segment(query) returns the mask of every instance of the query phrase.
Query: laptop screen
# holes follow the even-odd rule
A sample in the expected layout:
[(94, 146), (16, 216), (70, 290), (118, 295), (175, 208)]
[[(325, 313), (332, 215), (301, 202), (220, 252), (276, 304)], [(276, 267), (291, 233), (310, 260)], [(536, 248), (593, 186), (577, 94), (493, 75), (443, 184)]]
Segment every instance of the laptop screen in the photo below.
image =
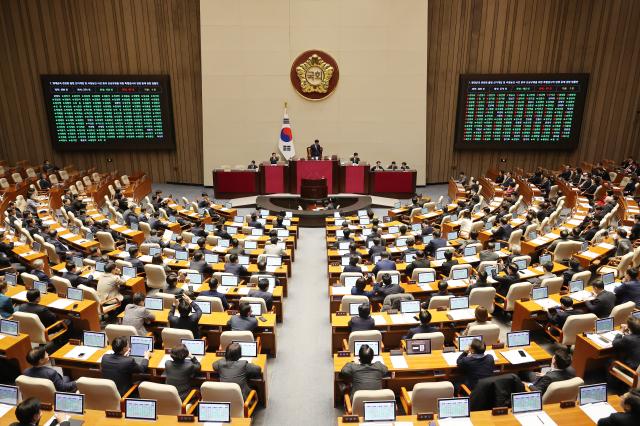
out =
[[(195, 300), (194, 303), (199, 306), (203, 314), (211, 314), (212, 310), (211, 306), (211, 302), (207, 301), (199, 300)], [(192, 309), (191, 313), (192, 313), (196, 312)]]
[(204, 422), (223, 423), (231, 423), (231, 416), (230, 409), (231, 403), (227, 402), (200, 402), (198, 409), (198, 421), (204, 423)]
[(143, 357), (145, 352), (148, 351), (150, 352), (153, 351), (153, 337), (137, 336), (130, 336), (130, 355), (136, 357)]
[(145, 308), (152, 310), (162, 311), (163, 309), (163, 298), (147, 297), (145, 299)]
[(125, 400), (125, 418), (131, 419), (152, 420), (156, 420), (156, 409), (157, 401), (148, 399), (137, 399), (129, 398)]
[(262, 315), (262, 304), (260, 303), (249, 303), (250, 308), (251, 306), (251, 311), (252, 315)]
[(421, 232), (422, 230), (422, 224), (420, 223), (415, 223), (411, 225), (411, 230), (414, 232)]
[(501, 244), (497, 242), (496, 242), (494, 246), (494, 250), (496, 251), (500, 251), (501, 249)]
[(229, 247), (230, 241), (227, 239), (221, 239), (219, 240), (218, 241), (218, 246), (224, 248)]
[(40, 281), (34, 281), (34, 283), (33, 284), (35, 289), (39, 290), (40, 294), (44, 295), (45, 294), (46, 294), (48, 289), (48, 285), (46, 282)]
[(498, 268), (497, 265), (488, 265), (484, 267), (484, 271), (485, 271), (488, 277), (492, 277), (494, 272), (496, 273), (498, 272)]
[(246, 240), (244, 243), (244, 249), (247, 250), (253, 250), (257, 249), (258, 244), (257, 241)]
[(205, 254), (205, 262), (209, 264), (218, 263), (219, 261), (219, 256), (216, 254)]
[(595, 328), (596, 332), (597, 333), (603, 333), (611, 331), (614, 329), (614, 319), (613, 317), (609, 317), (607, 318), (596, 320)]
[(579, 405), (584, 405), (594, 403), (607, 402), (607, 385), (604, 383), (591, 385), (580, 386), (579, 391)]
[(358, 315), (359, 315), (359, 306), (362, 304), (360, 303), (350, 303), (349, 306), (349, 313), (351, 316)]
[(454, 240), (458, 238), (458, 232), (454, 231), (455, 232), (449, 232), (447, 235), (447, 240)]
[(436, 260), (441, 260), (445, 259), (445, 252), (449, 249), (437, 249), (435, 255)]
[(82, 394), (59, 392), (55, 392), (54, 405), (54, 412), (61, 412), (77, 414), (83, 414), (84, 408), (84, 395)]
[(512, 393), (511, 395), (512, 401), (512, 410), (513, 414), (536, 411), (542, 411), (542, 395), (540, 391), (536, 391), (532, 392)]
[(377, 341), (355, 341), (354, 344), (354, 353), (356, 356), (359, 354), (360, 348), (364, 345), (368, 345), (373, 350), (374, 354), (374, 356), (379, 356), (380, 354), (380, 349), (379, 342)]
[(388, 233), (391, 234), (395, 234), (399, 233), (399, 227), (397, 226), (390, 226), (388, 229)]
[(615, 273), (611, 272), (609, 273), (607, 273), (603, 274), (601, 279), (602, 279), (603, 284), (607, 285), (615, 282)]
[(238, 262), (240, 265), (247, 266), (250, 264), (250, 257), (245, 255), (238, 255)]
[(400, 280), (400, 276), (396, 274), (391, 274), (390, 276), (392, 285), (393, 284), (399, 284)]
[(400, 304), (400, 311), (404, 314), (412, 314), (419, 313), (420, 311), (420, 301), (418, 300), (414, 300), (410, 301), (401, 301)]
[(445, 398), (441, 399), (438, 399), (438, 419), (453, 418), (460, 418), (469, 417), (470, 413), (469, 398)]
[(17, 336), (19, 333), (19, 323), (16, 321), (4, 319), (0, 319), (0, 333), (13, 336)]
[(233, 222), (238, 223), (243, 223), (244, 221), (244, 217), (242, 216), (234, 216), (233, 221)]
[(469, 298), (465, 296), (461, 296), (463, 297), (453, 297), (449, 299), (450, 303), (450, 309), (454, 310), (459, 309), (467, 309), (469, 306)]
[(198, 339), (181, 339), (181, 343), (185, 345), (189, 351), (191, 355), (196, 356), (201, 356), (205, 355), (205, 341)]
[(15, 286), (17, 283), (17, 277), (15, 273), (9, 273), (5, 275), (5, 281), (8, 285)]
[(237, 277), (233, 275), (222, 275), (220, 284), (223, 286), (237, 286), (238, 284), (238, 277)]
[(391, 422), (395, 421), (395, 400), (388, 401), (366, 401), (363, 403), (364, 419), (365, 422), (385, 422), (389, 421)]
[(358, 276), (348, 276), (344, 277), (344, 286), (350, 288), (355, 286), (356, 282), (360, 277)]
[(149, 254), (150, 256), (154, 256), (162, 253), (162, 249), (158, 247), (150, 247), (149, 250)]
[(84, 346), (88, 346), (93, 347), (102, 348), (106, 347), (106, 343), (107, 341), (105, 333), (99, 332), (87, 331), (83, 331), (83, 339), (82, 341)]
[(361, 217), (359, 220), (360, 225), (369, 225), (370, 223), (370, 221), (368, 217)]
[(348, 250), (350, 245), (350, 242), (346, 241), (348, 242), (340, 242), (338, 248), (341, 250)]
[(234, 341), (234, 343), (238, 343), (240, 345), (241, 349), (241, 356), (245, 358), (248, 357), (253, 357), (251, 358), (257, 357), (258, 354), (257, 349), (257, 342), (246, 342)]
[(277, 232), (277, 236), (280, 237), (289, 237), (289, 231), (285, 229), (278, 229)]
[(83, 260), (81, 257), (77, 256), (74, 256), (73, 255), (72, 260), (74, 264), (77, 268), (82, 268), (83, 266)]
[(434, 282), (435, 280), (435, 274), (432, 270), (427, 272), (420, 272), (418, 275), (418, 283), (424, 284)]
[(524, 259), (519, 259), (514, 262), (518, 270), (523, 270), (527, 269), (527, 261)]
[(202, 282), (202, 275), (199, 273), (188, 273), (187, 276), (189, 283), (194, 284), (201, 284)]
[(569, 285), (569, 289), (570, 293), (582, 291), (584, 289), (584, 285), (582, 280), (573, 280), (575, 281), (570, 281)]
[(407, 246), (407, 239), (405, 238), (398, 238), (400, 239), (396, 239), (396, 241), (395, 245), (398, 247), (403, 247)]
[(279, 257), (272, 256), (268, 256), (266, 259), (267, 263), (266, 262), (267, 266), (281, 266), (282, 264), (282, 259)]
[(459, 336), (458, 339), (458, 349), (462, 351), (466, 350), (474, 339), (478, 339), (482, 342), (483, 338), (480, 334), (476, 336)]
[(408, 355), (429, 354), (431, 353), (431, 339), (406, 339), (406, 351)]
[(407, 263), (411, 263), (415, 259), (416, 255), (415, 253), (405, 254), (405, 262)]
[(237, 232), (237, 228), (232, 226), (227, 226), (226, 228), (226, 232), (230, 235), (235, 235)]
[(4, 385), (0, 385), (0, 404), (13, 405), (13, 406), (17, 405), (18, 401), (18, 389), (16, 386)]
[(176, 251), (175, 254), (175, 259), (177, 260), (184, 261), (188, 260), (188, 252), (186, 251)]
[(68, 288), (67, 291), (67, 298), (73, 300), (78, 301), (82, 301), (83, 299), (83, 290), (75, 288)]
[(537, 233), (534, 231), (533, 231), (528, 234), (528, 236), (529, 240), (533, 240), (537, 238)]
[(460, 269), (456, 269), (452, 270), (452, 279), (457, 280), (463, 279), (467, 279), (468, 277), (468, 269), (464, 268), (458, 268)]
[(477, 254), (477, 247), (475, 246), (468, 246), (464, 248), (464, 253), (463, 251), (464, 256), (473, 256)]
[(211, 224), (205, 224), (204, 230), (206, 231), (204, 232), (210, 233), (214, 231), (214, 226)]
[(537, 300), (544, 299), (548, 297), (548, 287), (539, 287), (537, 288), (533, 288), (532, 291), (532, 298), (533, 300)]
[(136, 268), (132, 267), (124, 266), (122, 276), (127, 279), (135, 278), (137, 274), (137, 272)]
[(543, 265), (552, 261), (552, 255), (550, 254), (544, 254), (539, 257), (539, 262), (542, 266)]
[(528, 330), (523, 331), (509, 332), (507, 334), (507, 347), (513, 347), (528, 346), (530, 343), (530, 334)]

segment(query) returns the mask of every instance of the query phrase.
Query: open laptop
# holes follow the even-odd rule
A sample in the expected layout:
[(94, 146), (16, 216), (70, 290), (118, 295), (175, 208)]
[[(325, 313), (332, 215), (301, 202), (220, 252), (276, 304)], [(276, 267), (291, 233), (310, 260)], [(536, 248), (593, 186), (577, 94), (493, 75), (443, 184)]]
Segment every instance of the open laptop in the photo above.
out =
[(214, 254), (208, 253), (204, 255), (205, 257), (205, 261), (207, 264), (211, 264), (218, 263), (219, 261), (219, 256), (216, 254)]
[(350, 288), (354, 287), (357, 281), (360, 277), (358, 276), (347, 276), (345, 277), (344, 278), (344, 283), (345, 287)]
[(149, 255), (152, 256), (158, 255), (162, 253), (162, 249), (158, 247), (150, 247), (149, 250)]
[(187, 261), (188, 259), (188, 252), (186, 251), (176, 251), (175, 254), (175, 259), (179, 261)]
[(435, 281), (435, 274), (432, 270), (427, 272), (422, 272), (418, 273), (418, 283), (421, 284), (427, 284)]
[(405, 254), (405, 262), (407, 263), (411, 263), (416, 258), (416, 254), (414, 253), (408, 253), (410, 254)]
[(519, 259), (515, 261), (514, 262), (519, 272), (520, 271), (525, 271), (527, 268), (527, 260), (525, 259)]
[(5, 276), (5, 281), (8, 285), (13, 286), (15, 286), (17, 283), (17, 275), (14, 273), (7, 273)]
[(205, 354), (206, 350), (205, 341), (200, 339), (181, 339), (181, 343), (186, 346), (192, 356), (194, 356), (200, 361)]
[(253, 250), (257, 249), (258, 245), (258, 241), (246, 240), (244, 242), (244, 250)]
[(459, 351), (463, 351), (466, 350), (474, 339), (478, 339), (483, 342), (483, 336), (481, 335), (476, 335), (474, 336), (459, 336), (458, 339), (458, 347)]
[(231, 226), (226, 226), (226, 231), (229, 235), (233, 235), (237, 234), (238, 230), (237, 227)]
[(157, 420), (157, 401), (149, 399), (127, 398), (125, 401), (125, 419), (146, 420)]
[(464, 248), (463, 255), (465, 257), (471, 257), (476, 255), (477, 253), (477, 247), (475, 246), (467, 246)]
[(146, 297), (145, 300), (145, 308), (156, 311), (161, 311), (164, 309), (163, 304), (163, 298), (150, 297)]
[(452, 240), (456, 240), (458, 237), (458, 233), (457, 231), (453, 231), (448, 233), (447, 234), (447, 240), (451, 241)]
[(104, 263), (106, 262), (96, 261), (95, 266), (96, 273), (97, 272), (104, 273), (104, 269), (106, 264)]
[(5, 335), (14, 336), (18, 336), (19, 332), (19, 322), (11, 320), (5, 319), (0, 319), (0, 333)]
[(223, 286), (233, 287), (238, 286), (238, 277), (234, 275), (222, 275), (220, 285)]
[(241, 265), (246, 267), (247, 266), (250, 264), (250, 256), (244, 255), (238, 255), (238, 263)]
[(79, 289), (70, 287), (67, 289), (67, 293), (66, 297), (71, 300), (80, 301), (84, 300), (84, 294), (82, 289)]
[(251, 308), (251, 314), (254, 316), (259, 316), (263, 314), (262, 309), (262, 304), (260, 303), (249, 303), (249, 305)]
[(615, 288), (621, 285), (621, 282), (616, 282), (615, 279), (615, 272), (609, 272), (601, 275), (601, 279), (604, 285), (606, 290), (610, 292), (614, 292)]
[(616, 411), (607, 401), (607, 386), (604, 382), (599, 384), (587, 385), (579, 387), (578, 404), (580, 408), (596, 425), (600, 419), (607, 417), (616, 412)]
[(400, 311), (402, 314), (406, 314), (411, 316), (412, 317), (416, 314), (420, 312), (420, 301), (418, 300), (412, 300), (408, 301), (401, 301), (400, 304)]
[(469, 298), (466, 296), (463, 296), (459, 297), (451, 297), (449, 300), (449, 308), (452, 310), (464, 309), (468, 309), (469, 307)]
[(527, 329), (522, 331), (510, 332), (507, 333), (507, 347), (511, 348), (514, 347), (522, 347), (530, 345), (530, 333)]
[(552, 255), (550, 254), (544, 254), (539, 256), (539, 262), (542, 266), (543, 265), (547, 263), (552, 262)]
[(46, 282), (40, 281), (34, 281), (33, 284), (34, 288), (38, 290), (39, 291), (41, 295), (47, 294), (48, 290), (48, 285)]
[(407, 245), (407, 238), (398, 238), (397, 240), (396, 238), (395, 245), (397, 247), (406, 247)]
[(511, 393), (512, 407), (512, 412), (521, 424), (529, 424), (529, 422), (536, 424), (542, 423), (543, 425), (547, 424), (555, 424), (553, 420), (543, 411), (542, 400), (542, 393), (538, 391), (533, 392)]
[(364, 422), (394, 422), (396, 418), (395, 405), (395, 400), (390, 400), (386, 401), (364, 401), (363, 406)]
[(469, 276), (469, 270), (465, 268), (461, 268), (457, 269), (453, 269), (452, 272), (452, 279), (455, 280), (464, 280), (468, 278)]
[[(202, 314), (211, 314), (212, 310), (211, 306), (211, 302), (207, 301), (199, 300), (194, 300), (194, 303), (198, 305), (200, 308), (202, 312)], [(194, 311), (191, 312), (194, 313)]]
[(145, 352), (150, 351), (148, 352), (153, 352), (153, 337), (139, 336), (130, 336), (130, 356), (140, 358), (144, 357)]
[(199, 273), (188, 273), (187, 276), (188, 279), (190, 284), (193, 284), (198, 285), (202, 284), (202, 275)]
[(15, 406), (18, 404), (19, 394), (17, 386), (4, 385), (0, 385), (0, 404)]
[(202, 423), (231, 423), (231, 413), (230, 411), (231, 403), (227, 402), (200, 402), (198, 408), (198, 421)]
[(82, 339), (83, 346), (86, 346), (100, 348), (105, 348), (107, 343), (106, 333), (101, 332), (87, 331), (83, 331), (83, 341)]
[(399, 233), (399, 227), (397, 226), (390, 226), (388, 229), (388, 234), (395, 234)]
[(349, 303), (349, 315), (354, 316), (359, 315), (359, 306), (363, 305), (361, 304), (363, 303)]
[(233, 341), (233, 343), (238, 343), (241, 348), (241, 358), (250, 361), (258, 356), (258, 347), (257, 342), (249, 342)]
[(447, 419), (461, 419), (470, 417), (470, 411), (469, 398), (440, 398), (438, 401), (438, 420)]
[(72, 414), (81, 415), (84, 413), (84, 394), (73, 393), (59, 392), (55, 392), (54, 397), (54, 411), (57, 412), (68, 413)]
[(136, 277), (137, 275), (137, 271), (135, 267), (132, 267), (124, 266), (122, 271), (122, 275), (123, 279), (131, 279)]
[(406, 351), (407, 355), (425, 355), (431, 353), (431, 339), (406, 339)]
[(593, 340), (598, 340), (598, 344), (602, 346), (608, 347), (612, 346), (613, 339), (621, 332), (614, 330), (614, 317), (609, 317), (596, 320), (595, 325), (595, 334), (588, 336)]
[(379, 341), (373, 340), (355, 340), (354, 343), (354, 359), (359, 361), (359, 354), (360, 348), (364, 345), (368, 345), (373, 351), (374, 359), (373, 357), (372, 363), (375, 363), (377, 361), (382, 361), (380, 354), (380, 346)]
[(574, 280), (569, 282), (569, 289), (570, 297), (574, 299), (579, 301), (583, 301), (588, 299), (592, 297), (592, 294), (584, 289), (584, 282), (581, 280)]

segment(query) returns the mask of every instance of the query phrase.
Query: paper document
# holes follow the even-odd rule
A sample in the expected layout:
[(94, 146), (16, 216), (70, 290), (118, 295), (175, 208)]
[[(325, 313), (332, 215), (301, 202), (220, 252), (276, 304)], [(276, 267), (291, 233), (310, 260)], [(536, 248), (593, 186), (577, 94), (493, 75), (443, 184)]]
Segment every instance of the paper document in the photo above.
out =
[(152, 260), (152, 256), (148, 255), (141, 255), (140, 257), (139, 255), (139, 260), (144, 263), (150, 263)]
[(62, 298), (54, 301), (48, 304), (47, 306), (52, 308), (61, 309), (65, 309), (77, 302), (76, 301), (64, 298)]
[(609, 403), (605, 402), (598, 403), (588, 404), (580, 406), (580, 408), (593, 422), (597, 424), (600, 419), (607, 417), (616, 412), (617, 412)]
[(347, 295), (351, 293), (351, 292), (350, 288), (344, 287), (332, 287), (332, 294), (336, 296), (345, 295)]
[(472, 256), (466, 256), (462, 257), (463, 261), (467, 263), (473, 263), (481, 261), (478, 255), (474, 255)]
[(593, 298), (593, 296), (590, 291), (584, 290), (582, 290), (577, 292), (571, 293), (569, 295), (572, 299), (580, 301), (584, 301)]
[(404, 369), (408, 368), (408, 365), (406, 359), (403, 354), (398, 356), (390, 356), (390, 358), (393, 368), (398, 369)]
[(598, 246), (607, 250), (611, 250), (615, 248), (615, 246), (611, 244), (602, 242), (604, 243), (600, 243)]
[(602, 348), (612, 348), (612, 342), (616, 335), (621, 334), (619, 331), (614, 330), (610, 332), (600, 334), (590, 333), (586, 335), (587, 338)]
[(100, 349), (96, 347), (84, 346), (76, 346), (65, 354), (63, 358), (69, 358), (83, 360), (90, 358), (93, 354)]
[(272, 266), (268, 265), (270, 266), (266, 266), (266, 271), (269, 272), (273, 273), (274, 272), (280, 267), (276, 266)]
[(530, 278), (535, 276), (538, 274), (534, 271), (532, 271), (528, 269), (522, 271), (518, 271), (518, 274), (520, 278)]
[(442, 356), (445, 360), (449, 366), (456, 366), (457, 364), (457, 360), (462, 352), (449, 352), (447, 353), (442, 353)]
[(559, 306), (559, 303), (552, 299), (548, 298), (546, 298), (542, 299), (534, 300), (535, 303), (539, 305), (546, 310), (547, 310), (552, 307), (556, 307)]
[(380, 315), (373, 315), (376, 327), (378, 325), (387, 325), (387, 323), (386, 318)]
[(449, 288), (458, 288), (465, 287), (469, 284), (467, 279), (448, 279), (447, 282)]
[(238, 288), (237, 294), (242, 295), (248, 295), (248, 294), (251, 289), (248, 287), (242, 287)]
[(171, 356), (169, 354), (165, 354), (160, 361), (157, 368), (165, 368), (165, 365), (166, 361), (171, 360)]
[(595, 252), (589, 251), (590, 250), (580, 253), (581, 255), (590, 259), (592, 259), (597, 257), (601, 254)]
[(454, 321), (458, 321), (467, 319), (471, 319), (475, 318), (475, 313), (474, 309), (468, 308), (470, 309), (464, 309), (448, 310), (447, 315)]
[(551, 419), (547, 413), (543, 411), (534, 411), (536, 412), (531, 412), (514, 414), (514, 416), (522, 426), (553, 426), (558, 424), (552, 419)]
[(12, 298), (20, 300), (25, 300), (26, 302), (26, 297), (27, 291), (22, 291), (22, 292), (15, 294)]
[(97, 362), (100, 363), (102, 359), (103, 356), (107, 354), (112, 354), (114, 353), (113, 350), (109, 350), (107, 351), (99, 358)]
[(13, 406), (6, 404), (0, 404), (0, 418), (1, 418), (9, 411), (13, 408), (14, 408)]
[(470, 418), (468, 417), (464, 417), (466, 418), (456, 418), (438, 419), (437, 423), (440, 425), (445, 426), (473, 426), (473, 424)]
[[(514, 365), (535, 362), (535, 360), (526, 350), (522, 349), (518, 349), (514, 350), (500, 352), (500, 354), (512, 364)], [(521, 350), (524, 354), (524, 357), (520, 353)]]
[(620, 282), (616, 282), (609, 284), (605, 285), (605, 290), (611, 292), (615, 292), (613, 291), (623, 283)]
[(404, 314), (400, 313), (402, 314), (393, 314), (389, 315), (391, 318), (393, 324), (408, 324), (413, 323), (417, 324), (419, 322), (414, 318), (414, 314)]

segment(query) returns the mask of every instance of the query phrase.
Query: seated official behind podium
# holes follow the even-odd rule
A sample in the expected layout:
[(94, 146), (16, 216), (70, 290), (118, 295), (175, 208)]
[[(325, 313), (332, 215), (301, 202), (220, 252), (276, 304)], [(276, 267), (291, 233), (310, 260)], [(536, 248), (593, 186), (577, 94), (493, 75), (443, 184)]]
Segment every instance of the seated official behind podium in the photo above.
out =
[(540, 391), (543, 396), (549, 386), (554, 382), (572, 379), (576, 376), (576, 372), (571, 366), (572, 360), (572, 356), (567, 348), (561, 348), (556, 350), (552, 358), (551, 369), (545, 374), (534, 372), (529, 372), (528, 379), (532, 383), (529, 387), (531, 391)]
[(227, 324), (231, 331), (250, 331), (255, 332), (258, 328), (258, 322), (256, 318), (251, 315), (251, 307), (249, 303), (241, 303), (239, 309), (238, 315), (231, 316)]
[(351, 157), (349, 161), (353, 164), (358, 164), (360, 163), (360, 159), (357, 152), (354, 152), (353, 156)]
[(461, 384), (466, 385), (471, 391), (480, 379), (493, 376), (495, 364), (493, 356), (485, 354), (486, 346), (480, 339), (473, 339), (470, 345), (460, 355), (457, 360), (457, 364), (460, 370), (461, 375), (463, 378)]
[(247, 167), (248, 170), (257, 170), (258, 168), (258, 167), (255, 160), (251, 160), (250, 164)]
[(323, 148), (321, 147), (318, 139), (314, 140), (314, 144), (309, 147), (309, 151), (311, 159), (316, 160), (320, 160), (322, 157)]
[(219, 283), (216, 277), (212, 277), (209, 283), (209, 290), (201, 292), (200, 296), (212, 297), (216, 297), (220, 299), (222, 303), (223, 307), (225, 311), (229, 309), (229, 304), (226, 298), (226, 295), (217, 291)]
[(128, 325), (133, 326), (136, 330), (138, 335), (143, 336), (147, 334), (145, 326), (150, 324), (155, 320), (155, 316), (145, 306), (145, 294), (137, 292), (133, 296), (132, 301), (133, 302), (126, 306), (122, 323), (124, 325)]
[[(168, 317), (168, 321), (171, 328), (183, 329), (191, 331), (195, 339), (200, 339), (200, 333), (198, 324), (202, 315), (202, 311), (198, 304), (194, 303), (187, 294), (183, 293), (180, 299), (176, 299), (170, 310)], [(175, 316), (176, 305), (178, 310), (179, 315)]]
[(389, 375), (388, 369), (382, 362), (378, 361), (372, 364), (374, 353), (372, 348), (368, 344), (363, 344), (360, 348), (358, 353), (359, 363), (351, 362), (344, 365), (340, 372), (340, 376), (351, 381), (351, 399), (358, 390), (378, 390), (382, 389), (382, 382), (383, 378)]
[(171, 360), (166, 361), (165, 366), (166, 384), (173, 385), (177, 390), (181, 400), (185, 399), (191, 391), (191, 380), (201, 371), (201, 364), (194, 355), (188, 360), (189, 351), (184, 343), (172, 348), (170, 352)]
[(351, 316), (351, 317), (348, 323), (348, 332), (375, 330), (375, 322), (371, 315), (371, 309), (369, 303), (363, 303), (358, 306), (358, 316)]
[(427, 310), (421, 310), (418, 317), (420, 325), (410, 328), (407, 333), (403, 338), (406, 339), (411, 339), (414, 335), (422, 333), (430, 333), (439, 331), (438, 329), (430, 324), (432, 317), (431, 313)]
[(622, 396), (621, 405), (624, 411), (623, 413), (613, 413), (609, 416), (601, 419), (598, 421), (597, 426), (636, 426), (640, 417), (640, 389), (633, 389)]
[[(30, 397), (20, 402), (15, 409), (15, 416), (18, 421), (10, 424), (10, 426), (35, 426), (39, 425), (42, 418), (41, 404), (38, 398)], [(70, 421), (69, 423), (70, 416), (65, 413), (54, 412), (53, 415), (55, 417), (47, 426), (70, 426)]]
[(384, 169), (384, 168), (381, 163), (381, 161), (376, 161), (375, 165), (371, 168), (371, 171), (383, 171)]
[(125, 394), (133, 385), (133, 375), (137, 373), (143, 373), (147, 370), (150, 354), (150, 352), (145, 352), (143, 359), (137, 362), (135, 358), (129, 356), (130, 349), (127, 337), (120, 336), (113, 339), (111, 343), (113, 354), (105, 353), (102, 358), (101, 363), (101, 372), (104, 379), (112, 380), (115, 384), (121, 396)]
[(260, 366), (240, 359), (242, 352), (239, 343), (233, 342), (226, 347), (225, 352), (225, 358), (215, 361), (212, 366), (217, 373), (219, 377), (220, 382), (231, 383), (237, 383), (240, 387), (245, 400), (252, 389), (249, 386), (248, 381), (252, 379), (260, 379), (262, 372)]
[(272, 152), (269, 160), (270, 164), (277, 164), (279, 160), (279, 158), (276, 154), (275, 152)]
[(269, 280), (265, 278), (261, 278), (258, 282), (258, 289), (251, 289), (248, 294), (248, 297), (255, 297), (263, 299), (265, 302), (267, 311), (271, 311), (273, 307), (273, 294), (268, 291), (269, 287)]
[(77, 389), (76, 382), (60, 375), (56, 370), (49, 366), (49, 357), (43, 345), (42, 347), (30, 350), (27, 356), (27, 361), (32, 367), (27, 368), (23, 373), (23, 374), (29, 377), (51, 380), (56, 390), (60, 392), (75, 392)]
[(629, 317), (626, 324), (622, 324), (621, 327), (622, 335), (617, 335), (613, 340), (612, 345), (618, 359), (635, 371), (640, 364), (640, 318)]

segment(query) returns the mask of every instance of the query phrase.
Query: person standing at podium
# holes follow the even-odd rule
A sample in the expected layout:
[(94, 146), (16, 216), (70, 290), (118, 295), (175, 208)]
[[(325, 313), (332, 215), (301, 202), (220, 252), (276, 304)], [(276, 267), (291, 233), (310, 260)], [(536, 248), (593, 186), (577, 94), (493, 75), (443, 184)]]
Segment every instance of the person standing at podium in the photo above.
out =
[(271, 165), (272, 164), (277, 164), (279, 160), (279, 158), (274, 151), (273, 153), (272, 151), (271, 156), (269, 160)]
[(310, 153), (311, 159), (316, 160), (320, 160), (322, 157), (323, 148), (321, 147), (318, 139), (314, 140), (314, 144), (310, 146)]
[(354, 152), (353, 156), (350, 158), (350, 162), (355, 165), (360, 163), (360, 159), (357, 152)]

